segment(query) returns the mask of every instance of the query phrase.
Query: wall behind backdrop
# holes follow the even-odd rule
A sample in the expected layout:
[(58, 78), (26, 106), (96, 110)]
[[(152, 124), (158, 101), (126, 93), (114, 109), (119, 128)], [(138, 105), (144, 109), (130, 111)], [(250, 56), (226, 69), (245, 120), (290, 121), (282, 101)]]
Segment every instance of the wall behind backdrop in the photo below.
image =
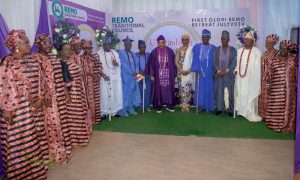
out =
[[(90, 0), (69, 0), (75, 3), (91, 8), (105, 12), (127, 12), (150, 11), (173, 10), (207, 9), (241, 8), (250, 8), (251, 22), (257, 27), (260, 36), (259, 43), (260, 47), (263, 47), (264, 38), (271, 33), (275, 33), (279, 35), (281, 39), (290, 39), (290, 31), (293, 26), (300, 26), (300, 0), (150, 0)], [(40, 0), (0, 0), (0, 12), (5, 19), (10, 29), (17, 28), (25, 29), (32, 43), (34, 38), (36, 29), (38, 22), (40, 4)]]

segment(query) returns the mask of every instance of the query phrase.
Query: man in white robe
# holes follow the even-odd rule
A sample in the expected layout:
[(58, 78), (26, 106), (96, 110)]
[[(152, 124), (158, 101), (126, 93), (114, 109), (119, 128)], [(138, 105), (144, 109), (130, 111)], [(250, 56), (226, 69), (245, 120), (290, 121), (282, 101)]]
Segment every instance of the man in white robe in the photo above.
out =
[(254, 46), (256, 38), (255, 39), (254, 31), (251, 31), (245, 34), (243, 46), (245, 46), (237, 50), (237, 65), (235, 70), (236, 74), (235, 91), (235, 105), (237, 114), (240, 115), (253, 122), (261, 121), (261, 117), (258, 114), (258, 97), (260, 93), (261, 85), (260, 86), (261, 78), (261, 64), (260, 60), (261, 56), (261, 52), (258, 48)]
[(109, 115), (109, 114), (114, 116), (117, 112), (123, 108), (122, 88), (121, 71), (121, 65), (118, 53), (115, 50), (111, 49), (111, 38), (109, 37), (104, 37), (103, 40), (103, 49), (100, 49), (98, 53), (100, 58), (100, 62), (102, 63), (102, 77), (100, 81), (101, 93), (100, 97), (101, 97), (100, 101), (101, 109), (101, 115), (104, 116)]

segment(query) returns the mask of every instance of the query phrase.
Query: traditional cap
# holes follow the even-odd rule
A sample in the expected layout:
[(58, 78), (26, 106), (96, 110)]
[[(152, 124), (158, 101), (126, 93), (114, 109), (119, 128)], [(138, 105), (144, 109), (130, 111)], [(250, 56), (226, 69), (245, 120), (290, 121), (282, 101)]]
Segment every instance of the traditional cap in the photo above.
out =
[(181, 37), (181, 39), (186, 38), (190, 40), (190, 38), (189, 34), (183, 34)]
[(221, 36), (227, 38), (231, 37), (230, 36), (230, 35), (229, 31), (225, 30), (223, 30)]
[(104, 37), (103, 38), (103, 44), (111, 44), (112, 42), (111, 37), (110, 36), (106, 36)]
[(280, 42), (280, 46), (281, 45), (285, 46), (289, 48), (293, 48), (295, 45), (296, 44), (289, 40), (283, 40)]
[(205, 36), (209, 36), (207, 37), (211, 38), (211, 32), (209, 30), (205, 29), (203, 29), (202, 32), (202, 37)]
[(17, 30), (11, 30), (8, 35), (7, 39), (5, 41), (6, 46), (11, 49), (13, 49), (16, 45), (18, 40), (24, 38), (22, 37), (26, 36), (26, 34), (24, 30), (19, 29)]
[(267, 40), (272, 41), (275, 45), (279, 40), (279, 36), (275, 34), (271, 34), (267, 36), (266, 39)]
[(47, 37), (51, 38), (50, 37), (48, 34), (42, 33), (43, 34), (39, 34), (35, 39), (35, 40), (34, 44), (37, 45)]
[(157, 39), (157, 41), (163, 40), (164, 41), (165, 41), (165, 37), (163, 35), (159, 35)]
[(251, 39), (255, 40), (254, 35), (254, 31), (250, 31), (246, 33), (244, 37), (244, 39), (248, 38), (246, 39)]
[(126, 38), (122, 40), (124, 43), (131, 43), (135, 40), (133, 40), (128, 36), (126, 36)]
[(256, 42), (258, 37), (257, 35), (257, 31), (256, 28), (251, 25), (245, 25), (241, 26), (238, 33), (237, 34), (238, 40), (238, 44), (239, 46), (244, 45), (245, 45), (245, 43), (244, 39), (247, 38), (254, 40), (254, 42)]
[(141, 40), (138, 40), (138, 46), (142, 45), (146, 45), (145, 41)]

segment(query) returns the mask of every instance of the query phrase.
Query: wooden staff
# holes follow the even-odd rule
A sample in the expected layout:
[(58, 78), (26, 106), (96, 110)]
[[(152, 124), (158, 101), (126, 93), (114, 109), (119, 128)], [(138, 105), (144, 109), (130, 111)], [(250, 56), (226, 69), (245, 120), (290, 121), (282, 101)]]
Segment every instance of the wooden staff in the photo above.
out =
[(199, 100), (200, 86), (200, 74), (198, 73), (196, 73), (197, 83), (198, 87), (197, 88), (197, 94), (196, 99), (197, 97), (196, 102), (196, 115), (198, 115), (199, 109)]

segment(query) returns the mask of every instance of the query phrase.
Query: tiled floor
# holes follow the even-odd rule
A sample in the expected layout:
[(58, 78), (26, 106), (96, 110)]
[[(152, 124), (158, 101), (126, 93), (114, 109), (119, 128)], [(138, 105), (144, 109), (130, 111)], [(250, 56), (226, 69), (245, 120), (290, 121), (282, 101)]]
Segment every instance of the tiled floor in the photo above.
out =
[(48, 178), (51, 180), (135, 180), (288, 180), (293, 179), (293, 173), (294, 141), (274, 140), (237, 139), (221, 138), (206, 138), (190, 136), (173, 136), (130, 134), (106, 132), (98, 132), (96, 131), (89, 146), (74, 150), (72, 159), (67, 165), (54, 167), (50, 168)]

